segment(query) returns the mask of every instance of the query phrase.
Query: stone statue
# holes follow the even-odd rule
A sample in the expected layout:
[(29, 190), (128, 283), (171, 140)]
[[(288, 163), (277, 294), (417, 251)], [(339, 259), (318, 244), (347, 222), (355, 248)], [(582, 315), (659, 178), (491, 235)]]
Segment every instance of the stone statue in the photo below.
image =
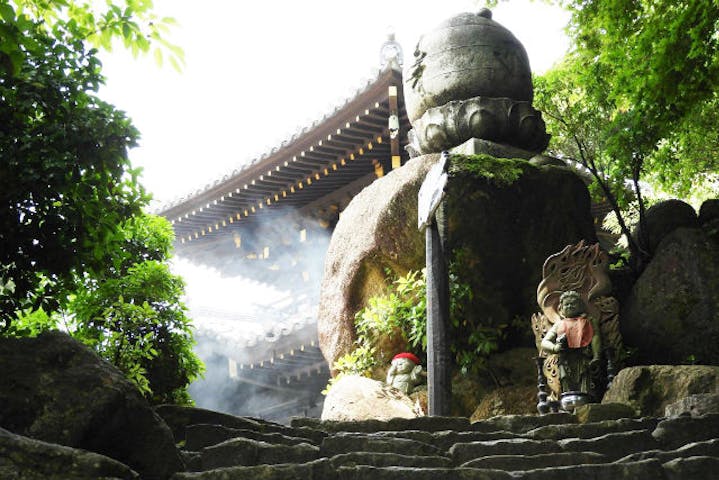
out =
[(548, 352), (558, 354), (559, 378), (562, 392), (577, 392), (588, 393), (594, 390), (592, 379), (600, 370), (600, 364), (602, 349), (601, 332), (597, 320), (593, 317), (587, 315), (579, 292), (573, 291), (566, 291), (559, 298), (559, 312), (562, 318), (552, 326), (541, 341), (541, 348)]
[(537, 361), (538, 379), (538, 411), (542, 414), (562, 408), (567, 404), (576, 403), (578, 396), (567, 394), (581, 392), (581, 401), (598, 401), (612, 382), (616, 368), (615, 353), (623, 350), (619, 325), (619, 303), (611, 295), (612, 287), (609, 275), (609, 262), (607, 253), (600, 248), (599, 244), (588, 245), (581, 241), (548, 257), (543, 266), (542, 279), (537, 289), (537, 301), (543, 312), (532, 315), (531, 323), (538, 351)]
[(388, 370), (386, 383), (398, 389), (408, 395), (418, 390), (417, 386), (424, 382), (423, 370), (418, 357), (411, 353), (403, 352), (394, 356), (392, 360), (390, 369)]

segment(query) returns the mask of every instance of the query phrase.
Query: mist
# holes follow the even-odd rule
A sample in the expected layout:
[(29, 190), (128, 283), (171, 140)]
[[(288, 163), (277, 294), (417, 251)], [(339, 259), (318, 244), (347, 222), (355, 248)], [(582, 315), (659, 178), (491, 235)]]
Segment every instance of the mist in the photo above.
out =
[(292, 416), (320, 416), (323, 398), (320, 393), (329, 379), (329, 369), (321, 355), (317, 343), (317, 311), (323, 266), (331, 232), (328, 223), (303, 216), (296, 212), (285, 211), (283, 216), (263, 219), (259, 214), (252, 225), (223, 234), (221, 248), (213, 247), (212, 251), (178, 252), (172, 263), (172, 271), (182, 276), (186, 283), (185, 302), (194, 325), (197, 344), (193, 350), (206, 365), (205, 377), (192, 383), (189, 390), (198, 407), (234, 414), (285, 422)]

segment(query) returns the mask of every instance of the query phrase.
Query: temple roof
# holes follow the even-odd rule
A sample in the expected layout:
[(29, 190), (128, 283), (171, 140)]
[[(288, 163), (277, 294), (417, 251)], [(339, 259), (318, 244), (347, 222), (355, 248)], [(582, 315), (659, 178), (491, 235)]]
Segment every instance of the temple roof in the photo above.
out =
[[(373, 180), (379, 167), (385, 171), (391, 170), (391, 145), (388, 122), (390, 114), (390, 95), (393, 90), (399, 100), (400, 143), (405, 144), (409, 124), (403, 105), (401, 73), (394, 64), (390, 63), (343, 104), (293, 135), (276, 147), (191, 194), (162, 206), (158, 212), (172, 222), (176, 234), (178, 246), (192, 243), (204, 243), (224, 232), (229, 232), (243, 224), (252, 223), (260, 212), (263, 218), (286, 215), (288, 210), (321, 216), (324, 208), (330, 216), (344, 206), (354, 194)], [(357, 191), (348, 191), (355, 182)], [(406, 161), (407, 155), (402, 151), (401, 159)]]

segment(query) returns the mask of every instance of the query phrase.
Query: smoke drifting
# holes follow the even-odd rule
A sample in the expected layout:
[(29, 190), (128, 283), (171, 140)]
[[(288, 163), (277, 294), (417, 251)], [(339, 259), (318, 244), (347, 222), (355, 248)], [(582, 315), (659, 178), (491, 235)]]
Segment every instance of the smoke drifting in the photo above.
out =
[(320, 392), (329, 379), (329, 370), (318, 348), (316, 327), (318, 299), (324, 260), (331, 232), (318, 223), (294, 213), (285, 213), (228, 233), (216, 244), (204, 251), (193, 251), (190, 256), (179, 252), (173, 263), (173, 270), (186, 280), (186, 304), (196, 329), (196, 352), (206, 365), (206, 377), (190, 385), (190, 392), (198, 407), (280, 421), (296, 415), (320, 416), (323, 398)]

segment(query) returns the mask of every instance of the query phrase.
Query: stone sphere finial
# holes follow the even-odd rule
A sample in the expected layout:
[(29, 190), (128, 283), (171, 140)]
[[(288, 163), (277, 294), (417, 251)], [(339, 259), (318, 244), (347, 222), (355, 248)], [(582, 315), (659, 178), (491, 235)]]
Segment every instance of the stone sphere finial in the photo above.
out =
[(532, 108), (533, 88), (528, 57), (522, 44), (508, 29), (492, 19), (492, 11), (484, 7), (477, 13), (462, 13), (442, 22), (438, 27), (422, 36), (417, 44), (413, 63), (408, 62), (403, 76), (406, 111), (414, 129), (412, 149), (419, 153), (434, 153), (457, 146), (473, 138), (500, 143), (538, 153), (546, 148), (548, 140), (541, 114)]

